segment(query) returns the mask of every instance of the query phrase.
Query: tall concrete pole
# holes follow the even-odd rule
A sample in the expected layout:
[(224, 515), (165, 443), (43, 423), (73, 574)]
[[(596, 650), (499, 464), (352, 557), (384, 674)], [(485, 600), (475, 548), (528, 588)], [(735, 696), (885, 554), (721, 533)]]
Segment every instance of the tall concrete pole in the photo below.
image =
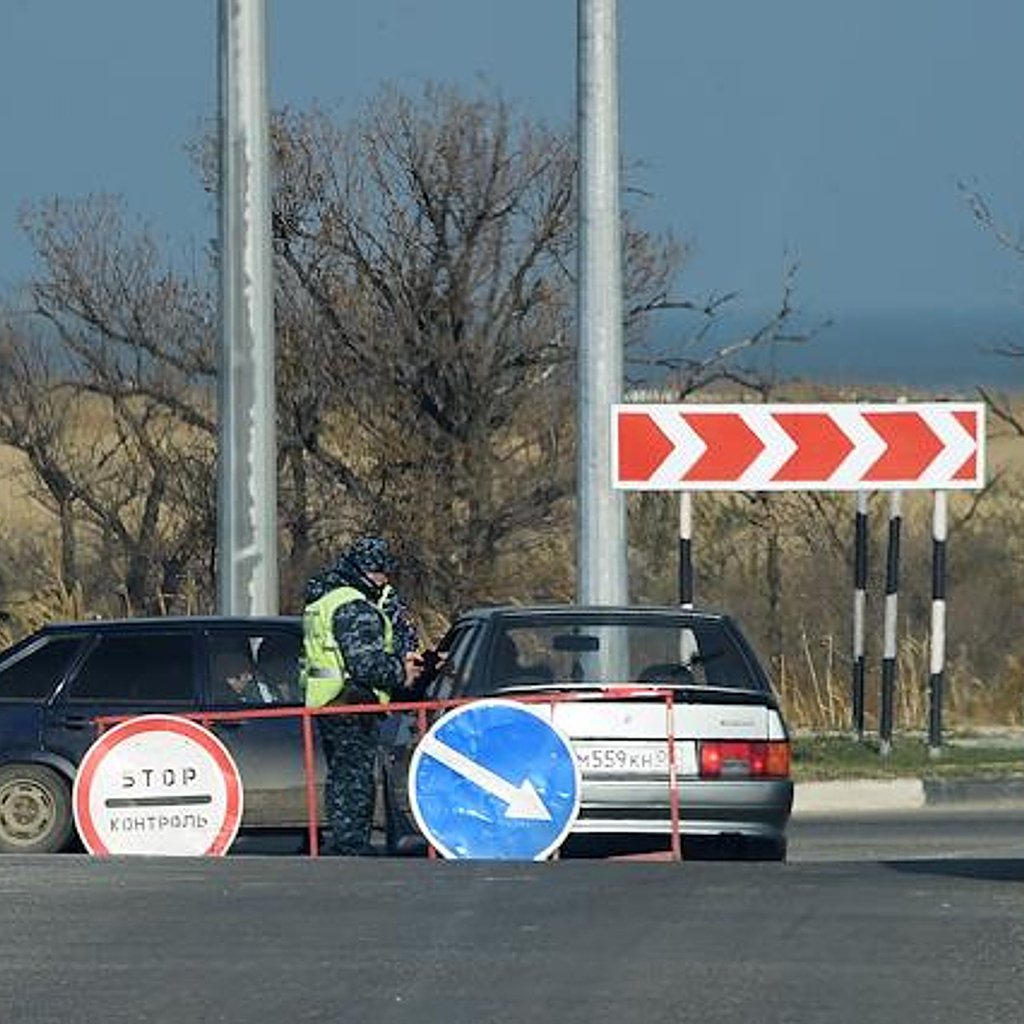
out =
[(623, 492), (613, 490), (611, 456), (611, 409), (620, 400), (623, 376), (622, 335), (622, 286), (620, 232), (616, 0), (578, 0), (578, 148), (579, 170), (578, 327), (578, 363), (577, 600), (589, 604), (619, 604), (628, 602), (625, 499)]
[(268, 103), (266, 65), (265, 0), (219, 0), (221, 334), (220, 338), (217, 589), (217, 609), (219, 614), (275, 614), (278, 608), (276, 446), (272, 263), (271, 258)]

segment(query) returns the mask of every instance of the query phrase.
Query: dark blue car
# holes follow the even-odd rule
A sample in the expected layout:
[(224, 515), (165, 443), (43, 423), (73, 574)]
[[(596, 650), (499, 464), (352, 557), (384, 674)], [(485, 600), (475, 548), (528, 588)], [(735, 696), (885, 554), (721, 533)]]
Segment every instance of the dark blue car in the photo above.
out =
[[(127, 716), (146, 713), (173, 714), (301, 705), (297, 670), (301, 639), (301, 618), (280, 616), (260, 618), (190, 617), (57, 623), (45, 627), (0, 654), (0, 852), (57, 852), (75, 841), (71, 791), (78, 764), (97, 735), (96, 716)], [(245, 791), (243, 830), (302, 830), (307, 824), (301, 720), (289, 717), (215, 723), (211, 727), (231, 752), (240, 770)]]

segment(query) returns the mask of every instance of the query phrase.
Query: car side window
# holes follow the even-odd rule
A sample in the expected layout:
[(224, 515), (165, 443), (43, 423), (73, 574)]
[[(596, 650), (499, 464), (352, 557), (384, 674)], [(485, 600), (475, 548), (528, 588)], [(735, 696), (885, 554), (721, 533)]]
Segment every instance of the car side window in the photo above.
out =
[(266, 631), (255, 633), (234, 631), (209, 634), (207, 658), (211, 702), (218, 707), (244, 707), (300, 704), (299, 669), (300, 638), (298, 634), (284, 631)]
[(438, 646), (439, 653), (445, 657), (435, 677), (427, 688), (424, 696), (426, 700), (446, 700), (459, 695), (464, 682), (475, 630), (471, 625), (456, 627), (444, 637)]
[(303, 704), (304, 700), (299, 684), (299, 664), (301, 649), (301, 637), (298, 633), (282, 632), (267, 632), (258, 638), (255, 655), (257, 680), (266, 685), (274, 703), (287, 704)]
[(140, 634), (126, 636), (101, 635), (70, 684), (68, 695), (69, 701), (115, 704), (195, 704), (192, 636), (186, 633)]
[(46, 700), (62, 680), (74, 656), (82, 642), (82, 637), (45, 637), (36, 644), (13, 656), (0, 667), (0, 700), (19, 699)]

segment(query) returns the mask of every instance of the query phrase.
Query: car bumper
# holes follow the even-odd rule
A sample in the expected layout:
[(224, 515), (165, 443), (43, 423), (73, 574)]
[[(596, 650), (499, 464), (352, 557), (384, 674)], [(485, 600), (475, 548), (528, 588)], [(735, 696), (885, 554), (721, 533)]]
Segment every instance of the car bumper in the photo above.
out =
[[(732, 834), (769, 838), (781, 838), (790, 817), (793, 799), (793, 783), (789, 780), (693, 781), (682, 781), (678, 788), (678, 827), (681, 834), (710, 836)], [(672, 802), (665, 781), (611, 780), (585, 780), (582, 791), (580, 813), (572, 830), (573, 834), (670, 834), (673, 830)]]

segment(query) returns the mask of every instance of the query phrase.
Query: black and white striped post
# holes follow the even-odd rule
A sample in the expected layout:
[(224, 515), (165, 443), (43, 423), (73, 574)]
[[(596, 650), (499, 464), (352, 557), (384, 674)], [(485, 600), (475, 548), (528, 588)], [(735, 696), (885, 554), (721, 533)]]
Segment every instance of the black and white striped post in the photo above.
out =
[(898, 591), (901, 521), (901, 491), (891, 491), (887, 557), (884, 614), (884, 640), (880, 718), (879, 730), (880, 740), (880, 752), (884, 757), (891, 753), (892, 745), (895, 684), (896, 676)]
[(694, 581), (692, 559), (692, 493), (684, 490), (680, 493), (679, 508), (678, 588), (680, 606), (692, 609), (694, 602)]
[(863, 742), (865, 727), (865, 623), (868, 556), (868, 492), (860, 491), (856, 496), (854, 572), (853, 640), (852, 726), (859, 740)]
[(929, 696), (929, 723), (928, 742), (930, 756), (937, 756), (941, 752), (942, 740), (942, 716), (944, 673), (946, 606), (946, 550), (948, 507), (946, 491), (935, 491), (934, 498), (932, 531), (933, 539), (933, 556)]

